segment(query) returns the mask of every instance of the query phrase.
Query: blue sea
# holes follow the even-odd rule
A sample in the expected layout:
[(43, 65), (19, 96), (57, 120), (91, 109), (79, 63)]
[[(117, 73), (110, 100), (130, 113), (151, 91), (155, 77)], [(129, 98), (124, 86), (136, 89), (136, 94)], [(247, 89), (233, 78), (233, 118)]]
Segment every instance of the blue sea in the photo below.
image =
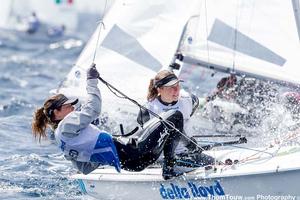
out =
[(77, 38), (67, 37), (55, 42), (43, 41), (36, 41), (32, 37), (28, 42), (25, 38), (12, 37), (14, 33), (1, 33), (0, 42), (0, 140), (0, 199), (88, 199), (82, 195), (76, 182), (67, 178), (69, 174), (75, 173), (69, 162), (64, 160), (62, 155), (57, 147), (49, 141), (40, 143), (32, 137), (31, 128), (31, 122), (34, 110), (43, 103), (45, 97), (49, 96), (49, 90), (56, 88), (63, 79), (74, 64), (86, 41)]

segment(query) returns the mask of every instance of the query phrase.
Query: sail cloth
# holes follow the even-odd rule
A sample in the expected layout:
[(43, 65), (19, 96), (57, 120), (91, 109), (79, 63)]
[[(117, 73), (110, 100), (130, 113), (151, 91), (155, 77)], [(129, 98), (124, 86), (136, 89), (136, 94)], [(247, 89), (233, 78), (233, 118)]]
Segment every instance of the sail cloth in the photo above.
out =
[(225, 1), (219, 0), (206, 1), (206, 6), (202, 7), (198, 18), (193, 20), (187, 31), (181, 50), (186, 57), (186, 62), (196, 62), (204, 67), (211, 66), (218, 70), (225, 72), (235, 71), (237, 73), (249, 75), (254, 77), (300, 85), (300, 62), (299, 58), (300, 52), (300, 46), (295, 17), (293, 10), (292, 1), (271, 0), (229, 0)]
[[(100, 23), (95, 32), (81, 54), (76, 64), (69, 74), (66, 80), (59, 91), (64, 92), (70, 92), (74, 95), (79, 96), (85, 96), (85, 73), (87, 69), (93, 61), (94, 54), (96, 49), (95, 63), (101, 77), (135, 100), (142, 102), (146, 100), (147, 90), (150, 78), (154, 77), (156, 72), (163, 67), (168, 67), (176, 51), (184, 27), (188, 20), (197, 10), (198, 0), (192, 0), (187, 1), (177, 0), (155, 0), (151, 1), (129, 0), (115, 2), (103, 19), (104, 28)], [(126, 103), (126, 101), (117, 99), (113, 99), (113, 94), (100, 84), (103, 96), (103, 108), (106, 109), (105, 103), (111, 108), (113, 108), (112, 104), (117, 102)], [(100, 31), (98, 46), (97, 43), (99, 31)]]
[(10, 0), (3, 0), (2, 2), (1, 0), (0, 15), (0, 28), (2, 28), (6, 26), (7, 24), (8, 19), (10, 12), (12, 1)]
[(296, 22), (297, 26), (299, 41), (300, 39), (300, 0), (292, 0), (294, 12)]

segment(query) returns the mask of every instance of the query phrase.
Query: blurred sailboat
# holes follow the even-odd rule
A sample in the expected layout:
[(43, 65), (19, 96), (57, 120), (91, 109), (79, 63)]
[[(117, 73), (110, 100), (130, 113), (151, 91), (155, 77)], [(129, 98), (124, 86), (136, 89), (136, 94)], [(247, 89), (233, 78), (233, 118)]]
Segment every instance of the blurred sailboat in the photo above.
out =
[[(97, 24), (96, 23), (99, 18), (102, 11), (99, 9), (98, 5), (95, 10), (95, 4), (102, 3), (103, 0), (93, 1), (53, 0), (47, 0), (43, 1), (33, 0), (26, 0), (22, 1), (12, 0), (4, 0), (0, 9), (0, 29), (1, 35), (8, 35), (20, 38), (26, 41), (37, 42), (52, 42), (64, 39), (66, 34), (68, 37), (87, 39), (93, 31), (90, 26), (86, 26), (86, 21)], [(34, 31), (30, 31), (34, 19), (39, 23), (34, 27)]]

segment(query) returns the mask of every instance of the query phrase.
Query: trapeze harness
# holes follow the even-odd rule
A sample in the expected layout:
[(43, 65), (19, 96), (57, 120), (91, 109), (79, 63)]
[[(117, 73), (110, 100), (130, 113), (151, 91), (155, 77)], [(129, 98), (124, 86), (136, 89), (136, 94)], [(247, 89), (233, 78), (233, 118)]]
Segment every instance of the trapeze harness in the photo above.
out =
[(72, 138), (62, 135), (60, 129), (61, 125), (56, 129), (55, 134), (56, 141), (58, 142), (58, 145), (63, 152), (67, 160), (73, 160), (83, 162), (92, 162), (99, 163), (102, 165), (109, 165), (114, 166), (119, 173), (121, 169), (120, 162), (117, 151), (115, 146), (111, 135), (105, 132), (101, 131), (94, 125), (90, 123), (90, 125), (80, 131), (81, 132), (77, 136)]

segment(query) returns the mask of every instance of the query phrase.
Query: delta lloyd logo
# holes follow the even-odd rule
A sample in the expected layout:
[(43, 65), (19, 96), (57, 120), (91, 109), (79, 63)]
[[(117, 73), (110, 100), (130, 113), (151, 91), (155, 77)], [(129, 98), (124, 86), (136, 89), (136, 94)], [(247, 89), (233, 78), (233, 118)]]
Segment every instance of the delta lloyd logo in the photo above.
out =
[(197, 198), (201, 198), (217, 196), (221, 196), (225, 195), (224, 191), (221, 185), (218, 181), (215, 181), (213, 185), (207, 186), (198, 185), (192, 182), (188, 182), (187, 187), (182, 187), (175, 184), (171, 183), (168, 185), (161, 184), (160, 187), (160, 194), (163, 199), (184, 199)]

